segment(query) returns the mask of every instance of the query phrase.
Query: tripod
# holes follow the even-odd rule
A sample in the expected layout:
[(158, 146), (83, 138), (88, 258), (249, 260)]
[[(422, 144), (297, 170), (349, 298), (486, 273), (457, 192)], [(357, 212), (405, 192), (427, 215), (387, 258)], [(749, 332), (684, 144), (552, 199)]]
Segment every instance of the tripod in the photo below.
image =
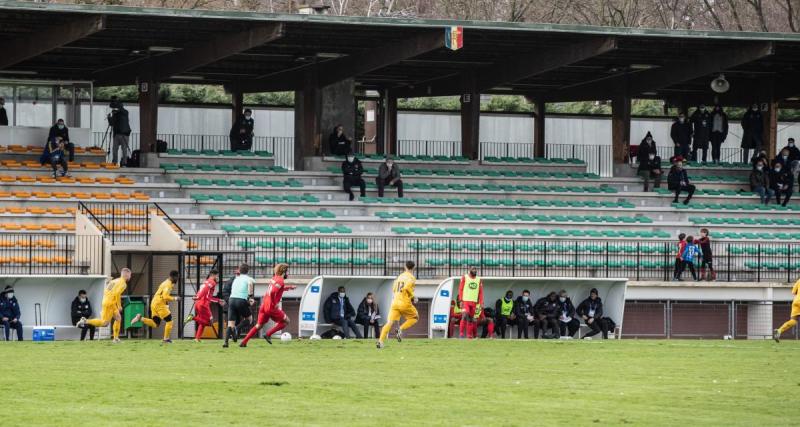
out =
[[(107, 155), (109, 155), (111, 150), (111, 142), (113, 138), (113, 130), (111, 125), (109, 124), (104, 132), (103, 137), (101, 141), (100, 148), (106, 151)], [(106, 149), (106, 143), (108, 143), (108, 147)]]

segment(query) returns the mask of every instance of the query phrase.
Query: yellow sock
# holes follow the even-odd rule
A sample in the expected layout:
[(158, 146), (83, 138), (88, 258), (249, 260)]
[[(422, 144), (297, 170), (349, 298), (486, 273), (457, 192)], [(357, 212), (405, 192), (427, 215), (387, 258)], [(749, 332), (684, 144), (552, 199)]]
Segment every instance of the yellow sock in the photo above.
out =
[(382, 329), (379, 341), (382, 342), (386, 341), (386, 340), (391, 329), (392, 325), (395, 322), (387, 322)]
[(86, 324), (89, 325), (91, 325), (97, 327), (101, 327), (103, 323), (102, 319), (98, 318), (94, 318), (96, 319), (91, 319), (87, 320)]
[(415, 324), (417, 323), (418, 319), (416, 318), (407, 318), (404, 323), (400, 326), (400, 330), (406, 330), (410, 328)]
[(164, 334), (164, 338), (162, 339), (166, 340), (170, 338), (171, 331), (173, 326), (173, 322), (171, 321), (169, 321), (165, 323)]
[(793, 319), (790, 319), (782, 325), (779, 329), (779, 330), (781, 334), (788, 330), (797, 325), (797, 321)]
[(118, 339), (120, 334), (121, 326), (121, 321), (117, 321), (115, 320), (112, 328), (113, 332), (113, 337), (114, 339)]
[(151, 319), (142, 317), (141, 320), (143, 323), (151, 328), (156, 328), (159, 326)]

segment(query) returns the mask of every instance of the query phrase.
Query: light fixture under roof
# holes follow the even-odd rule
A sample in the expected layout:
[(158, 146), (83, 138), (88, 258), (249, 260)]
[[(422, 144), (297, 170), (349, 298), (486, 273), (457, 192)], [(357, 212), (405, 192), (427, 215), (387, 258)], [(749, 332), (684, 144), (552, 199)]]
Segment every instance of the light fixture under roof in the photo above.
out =
[(38, 73), (37, 71), (17, 70), (0, 70), (0, 74), (21, 75), (37, 75)]
[(172, 52), (178, 49), (176, 48), (164, 46), (150, 46), (146, 49), (150, 52)]
[(631, 64), (630, 63), (629, 68), (633, 70), (645, 70), (654, 68), (658, 67), (656, 65), (648, 64)]

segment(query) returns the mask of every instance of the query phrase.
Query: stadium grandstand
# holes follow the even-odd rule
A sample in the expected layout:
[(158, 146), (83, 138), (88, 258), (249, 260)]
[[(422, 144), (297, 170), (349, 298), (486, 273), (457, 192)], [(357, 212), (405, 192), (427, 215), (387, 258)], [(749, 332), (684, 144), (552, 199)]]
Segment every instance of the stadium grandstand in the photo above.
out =
[[(176, 293), (185, 300), (172, 303), (176, 319), (175, 338), (194, 336), (194, 323), (184, 321), (210, 268), (220, 270), (222, 283), (233, 277), (239, 265), (246, 262), (261, 294), (277, 263), (290, 264), (290, 280), (299, 289), (287, 292), (283, 308), (293, 320), (287, 331), (299, 336), (311, 281), (327, 280), (323, 292), (348, 284), (353, 292), (379, 291), (368, 278), (396, 277), (409, 259), (416, 264), (420, 322), (410, 330), (410, 336), (435, 336), (434, 302), (448, 280), (458, 279), (472, 267), (504, 289), (547, 278), (573, 280), (576, 295), (582, 301), (595, 280), (627, 284), (619, 302), (616, 337), (767, 338), (790, 315), (790, 289), (800, 270), (800, 203), (763, 203), (751, 187), (753, 169), (747, 154), (716, 164), (686, 161), (689, 179), (697, 187), (689, 203), (684, 192), (677, 203), (665, 177), (674, 162), (672, 144), (659, 140), (665, 179), (659, 189), (644, 192), (634, 159), (640, 135), (631, 135), (631, 99), (660, 99), (689, 113), (699, 104), (759, 108), (767, 169), (781, 150), (777, 125), (779, 108), (796, 108), (800, 89), (800, 36), (783, 34), (671, 31), (556, 25), (260, 14), (10, 2), (0, 3), (0, 35), (9, 46), (0, 57), (0, 85), (15, 89), (5, 101), (10, 125), (0, 127), (0, 284), (15, 286), (27, 338), (38, 325), (56, 326), (58, 339), (78, 338), (65, 308), (80, 288), (99, 303), (106, 278), (129, 266), (133, 272), (126, 304), (143, 307), (171, 269), (182, 272)], [(293, 138), (255, 138), (247, 149), (232, 150), (227, 136), (160, 134), (158, 86), (163, 83), (222, 84), (232, 96), (231, 121), (240, 120), (245, 92), (295, 91)], [(545, 103), (587, 100), (612, 102), (609, 174), (588, 171), (587, 158), (546, 151)], [(482, 153), (480, 98), (492, 94), (524, 95), (535, 105), (529, 154)], [(407, 145), (399, 151), (397, 99), (455, 95), (461, 98), (460, 140)], [(139, 93), (136, 167), (116, 161), (115, 134), (92, 136), (92, 109), (108, 109), (92, 97), (95, 87), (136, 85)], [(338, 124), (355, 127), (356, 101), (370, 97), (375, 103), (375, 138), (351, 146), (363, 166), (365, 196), (352, 199), (342, 190), (344, 153), (331, 153), (327, 134)], [(714, 274), (704, 269), (696, 282), (688, 270), (674, 280), (679, 233), (698, 237), (702, 228), (710, 229)], [(65, 177), (40, 161), (52, 123), (64, 116), (74, 148)], [(51, 94), (52, 112), (41, 125), (28, 125), (22, 88), (41, 88)], [(379, 180), (388, 158), (400, 171), (402, 198), (392, 178)], [(125, 323), (128, 336), (143, 337), (152, 332)], [(722, 74), (729, 89), (716, 93), (709, 85)], [(206, 337), (222, 337), (222, 323), (206, 331)], [(51, 276), (48, 286), (24, 280)], [(439, 143), (450, 147), (445, 155), (433, 148)], [(319, 317), (322, 300), (309, 309)], [(48, 33), (36, 32), (47, 21)], [(797, 338), (797, 328), (784, 335)]]

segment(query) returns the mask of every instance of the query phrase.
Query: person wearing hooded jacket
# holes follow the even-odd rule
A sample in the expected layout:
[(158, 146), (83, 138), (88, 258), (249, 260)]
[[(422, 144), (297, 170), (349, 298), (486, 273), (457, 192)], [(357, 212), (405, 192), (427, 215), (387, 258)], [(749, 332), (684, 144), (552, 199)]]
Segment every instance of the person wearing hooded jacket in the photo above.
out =
[(752, 149), (756, 152), (760, 152), (763, 142), (763, 117), (758, 104), (754, 103), (746, 113), (742, 116), (741, 124), (743, 131), (741, 144), (742, 152), (742, 163), (747, 163), (750, 158), (750, 150)]
[(339, 124), (334, 127), (333, 131), (329, 137), (329, 148), (331, 155), (340, 156), (346, 155), (353, 150), (352, 147), (352, 139), (351, 139), (345, 135), (343, 125)]
[(728, 133), (728, 117), (720, 105), (715, 105), (714, 109), (711, 115), (711, 129), (710, 136), (712, 160), (715, 163), (720, 163), (721, 159), (721, 146), (726, 140)]
[(643, 191), (649, 191), (649, 184), (652, 179), (656, 188), (660, 188), (663, 172), (661, 166), (661, 158), (657, 154), (656, 144), (649, 130), (645, 137), (640, 144), (637, 154), (638, 167), (637, 172), (640, 177), (644, 180), (644, 187)]
[(692, 125), (686, 121), (685, 113), (681, 112), (673, 123), (671, 127), (670, 135), (676, 150), (674, 152), (675, 156), (681, 156), (684, 158), (689, 158), (689, 150), (691, 142), (692, 132)]
[(673, 164), (668, 175), (668, 189), (675, 192), (675, 196), (672, 203), (678, 203), (680, 194), (682, 192), (688, 192), (687, 196), (683, 203), (684, 205), (688, 205), (696, 189), (694, 185), (690, 183), (688, 175), (683, 164), (683, 158), (679, 157), (672, 158)]
[[(92, 316), (93, 312), (90, 302), (87, 297), (87, 292), (84, 290), (80, 290), (78, 294), (72, 302), (71, 305), (71, 314), (72, 324), (77, 324), (81, 318), (89, 318)], [(93, 325), (86, 324), (81, 327), (81, 333), (80, 340), (84, 342), (88, 330), (91, 340), (94, 340), (96, 329)]]
[(366, 184), (362, 176), (364, 171), (362, 163), (355, 157), (354, 153), (351, 152), (347, 154), (345, 161), (342, 162), (341, 167), (343, 175), (343, 189), (349, 196), (349, 200), (353, 201), (355, 197), (352, 190), (352, 186), (358, 186), (360, 190), (360, 197), (365, 197)]
[(14, 295), (14, 288), (10, 285), (5, 287), (3, 291), (0, 295), (0, 321), (4, 328), (4, 336), (6, 341), (10, 341), (10, 330), (15, 328), (18, 341), (23, 341), (23, 326), (20, 320), (21, 312), (19, 304), (17, 299)]
[(604, 339), (608, 338), (607, 324), (603, 319), (603, 304), (598, 291), (596, 288), (592, 288), (589, 297), (580, 303), (576, 310), (577, 313), (591, 330), (584, 338), (590, 338), (601, 332)]
[(578, 330), (580, 326), (580, 322), (577, 318), (576, 310), (571, 300), (568, 296), (566, 290), (561, 290), (559, 294), (559, 318), (560, 336), (572, 338)]
[[(556, 292), (550, 292), (547, 296), (538, 299), (534, 307), (535, 314), (534, 325), (534, 338), (538, 339), (551, 337), (556, 338), (559, 334), (559, 325), (558, 321), (560, 306)], [(550, 335), (546, 332), (550, 328)]]
[(514, 313), (516, 317), (517, 325), (517, 338), (521, 339), (524, 333), (525, 340), (529, 338), (528, 328), (535, 318), (534, 305), (530, 298), (530, 290), (524, 290), (520, 296), (516, 300), (514, 306)]
[(755, 167), (751, 172), (749, 179), (751, 190), (757, 195), (758, 195), (762, 204), (767, 205), (769, 201), (775, 194), (770, 184), (769, 174), (765, 167), (765, 162), (761, 160), (757, 160), (755, 166)]
[(698, 157), (698, 151), (702, 150), (702, 162), (707, 163), (707, 154), (712, 124), (712, 119), (711, 114), (705, 105), (700, 105), (693, 113), (691, 117), (691, 122), (693, 134), (692, 160), (697, 161), (701, 161)]

